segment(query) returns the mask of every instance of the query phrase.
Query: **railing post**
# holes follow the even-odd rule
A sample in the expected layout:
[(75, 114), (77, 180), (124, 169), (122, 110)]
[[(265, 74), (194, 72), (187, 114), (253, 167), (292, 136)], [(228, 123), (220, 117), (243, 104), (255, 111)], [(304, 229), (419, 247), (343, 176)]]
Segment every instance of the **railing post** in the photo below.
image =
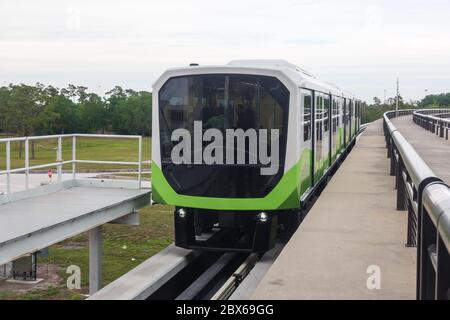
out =
[(7, 194), (10, 194), (11, 192), (11, 171), (10, 173), (11, 167), (11, 143), (12, 142), (8, 141), (6, 143), (6, 171), (7, 169), (6, 185), (7, 189), (6, 190)]
[(435, 300), (449, 300), (450, 284), (450, 274), (448, 271), (450, 264), (450, 256), (446, 249), (445, 245), (442, 239), (440, 234), (438, 232), (437, 251), (437, 261), (436, 272), (435, 295)]
[(421, 220), (421, 226), (418, 231), (420, 234), (418, 248), (418, 253), (419, 273), (418, 275), (419, 295), (418, 299), (423, 300), (429, 300), (434, 299), (435, 293), (435, 280), (434, 269), (429, 256), (429, 252), (430, 246), (436, 242), (436, 232), (428, 214), (424, 207), (422, 207)]
[(391, 153), (391, 146), (392, 144), (390, 135), (389, 137), (388, 135), (386, 143), (387, 151), (387, 158), (391, 158), (392, 154)]
[(444, 127), (442, 119), (440, 122), (440, 137), (443, 138), (444, 136)]
[(417, 246), (416, 240), (417, 236), (416, 234), (417, 224), (417, 218), (414, 211), (413, 206), (410, 200), (408, 200), (407, 203), (408, 224), (407, 227), (407, 241), (406, 246), (408, 247), (412, 247)]
[(28, 190), (29, 188), (29, 139), (27, 136), (25, 139), (25, 177), (25, 189)]
[(77, 140), (75, 135), (73, 135), (72, 138), (72, 179), (75, 180), (76, 178), (76, 146)]
[(62, 138), (60, 135), (58, 138), (57, 161), (58, 163), (57, 171), (58, 169), (58, 175), (57, 179), (58, 183), (61, 183), (62, 181)]
[(396, 157), (394, 145), (391, 140), (391, 155), (390, 160), (391, 158), (390, 165), (390, 175), (393, 176), (395, 175), (396, 163)]
[(405, 195), (406, 189), (405, 182), (403, 178), (403, 172), (404, 166), (402, 158), (399, 155), (399, 160), (398, 162), (396, 175), (397, 195), (397, 210), (402, 210), (402, 211), (406, 210), (405, 203)]
[(139, 188), (141, 188), (142, 180), (142, 136), (140, 136), (139, 139), (138, 144), (139, 142), (138, 151), (138, 184)]

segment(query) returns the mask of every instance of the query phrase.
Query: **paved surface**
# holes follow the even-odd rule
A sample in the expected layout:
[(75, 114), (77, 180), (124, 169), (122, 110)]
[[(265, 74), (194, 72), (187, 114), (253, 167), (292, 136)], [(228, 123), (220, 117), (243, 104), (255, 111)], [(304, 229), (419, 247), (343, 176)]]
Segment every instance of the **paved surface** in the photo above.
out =
[[(29, 175), (29, 188), (35, 188), (44, 185), (53, 184), (57, 183), (57, 173), (54, 173), (53, 178), (50, 180), (46, 173), (33, 173)], [(11, 174), (11, 191), (14, 192), (25, 191), (25, 174), (21, 173)], [(135, 170), (128, 172), (105, 172), (83, 173), (77, 173), (76, 176), (79, 179), (96, 179), (100, 175), (119, 175), (128, 173), (132, 173), (136, 174)], [(0, 175), (0, 194), (5, 193), (7, 188), (6, 183), (6, 175)], [(62, 173), (62, 181), (70, 180), (74, 178), (71, 173)], [(148, 173), (148, 171), (144, 171), (141, 173)]]
[(105, 209), (137, 197), (150, 192), (146, 189), (134, 190), (106, 188), (73, 187), (48, 194), (0, 205), (0, 245), (6, 241), (41, 230), (49, 228), (60, 223), (74, 219), (84, 215)]
[(391, 120), (398, 130), (414, 148), (416, 151), (434, 172), (438, 176), (450, 185), (450, 141), (440, 137), (430, 132), (415, 124), (412, 120), (412, 116), (406, 116)]
[[(396, 211), (395, 206), (394, 177), (389, 176), (389, 164), (386, 153), (381, 121), (377, 121), (369, 126), (349, 156), (335, 175), (298, 230), (281, 253), (253, 294), (252, 299), (415, 299), (415, 259), (416, 249), (405, 247), (407, 228), (407, 213)], [(372, 266), (378, 266), (380, 270), (380, 289), (368, 289), (367, 284)]]
[[(55, 173), (51, 181), (47, 175), (48, 174), (29, 174), (29, 187), (34, 188), (38, 187), (42, 185), (55, 184), (57, 183), (57, 174)], [(25, 191), (25, 174), (21, 173), (11, 174), (11, 191), (14, 192)], [(6, 193), (7, 186), (6, 185), (6, 175), (0, 175), (0, 193)], [(90, 178), (95, 178), (96, 173), (81, 173), (76, 175), (78, 176), (76, 177), (85, 179)], [(64, 181), (72, 179), (72, 174), (63, 173), (62, 176), (62, 180)]]

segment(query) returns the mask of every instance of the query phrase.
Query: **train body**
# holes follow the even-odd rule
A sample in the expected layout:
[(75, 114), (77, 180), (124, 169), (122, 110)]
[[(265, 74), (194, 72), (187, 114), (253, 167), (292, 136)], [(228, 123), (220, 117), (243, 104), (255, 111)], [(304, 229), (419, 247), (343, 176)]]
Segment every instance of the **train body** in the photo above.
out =
[(152, 201), (174, 206), (175, 242), (180, 247), (196, 249), (263, 252), (273, 247), (277, 232), (294, 231), (301, 218), (303, 207), (353, 145), (360, 126), (360, 101), (350, 94), (333, 85), (321, 81), (304, 70), (282, 60), (238, 60), (223, 66), (193, 66), (166, 70), (156, 82), (153, 89), (152, 138)]

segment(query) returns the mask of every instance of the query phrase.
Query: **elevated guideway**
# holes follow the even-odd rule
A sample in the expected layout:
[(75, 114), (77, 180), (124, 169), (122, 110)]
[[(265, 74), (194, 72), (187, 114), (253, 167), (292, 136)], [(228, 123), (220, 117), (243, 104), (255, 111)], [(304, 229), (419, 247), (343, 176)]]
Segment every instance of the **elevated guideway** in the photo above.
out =
[(449, 109), (431, 110), (404, 110), (385, 113), (383, 119), (369, 124), (350, 155), (332, 179), (301, 225), (257, 288), (252, 297), (256, 299), (395, 299), (450, 300), (450, 186), (450, 145), (448, 141), (450, 128)]
[(436, 130), (437, 134), (425, 129), (413, 122), (413, 118), (410, 114), (409, 116), (404, 116), (392, 119), (392, 122), (398, 130), (413, 147), (420, 156), (434, 172), (439, 177), (447, 183), (450, 184), (450, 140), (445, 139), (446, 133), (440, 138), (438, 130)]
[(383, 122), (379, 120), (369, 125), (357, 142), (354, 148), (327, 186), (303, 222), (259, 285), (253, 295), (252, 299), (414, 299), (416, 284), (416, 249), (405, 246), (407, 230), (407, 215), (396, 210), (395, 179), (389, 175), (389, 162), (386, 156), (385, 140), (383, 134)]

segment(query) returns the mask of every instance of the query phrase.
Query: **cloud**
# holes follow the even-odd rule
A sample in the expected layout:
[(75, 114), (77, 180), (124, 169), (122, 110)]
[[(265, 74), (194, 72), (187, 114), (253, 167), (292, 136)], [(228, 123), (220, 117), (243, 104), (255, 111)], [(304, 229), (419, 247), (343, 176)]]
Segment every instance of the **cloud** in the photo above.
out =
[(407, 98), (423, 97), (425, 85), (430, 92), (444, 90), (450, 65), (449, 20), (447, 15), (450, 4), (442, 0), (403, 0), (397, 1), (375, 0), (358, 1), (354, 0), (331, 1), (293, 0), (230, 0), (219, 5), (216, 1), (196, 0), (192, 1), (168, 0), (161, 2), (138, 0), (131, 1), (117, 0), (68, 1), (46, 0), (30, 1), (18, 0), (12, 1), (3, 0), (2, 5), (2, 18), (0, 22), (0, 82), (23, 82), (38, 81), (61, 86), (76, 80), (95, 90), (100, 85), (104, 88), (118, 84), (137, 89), (146, 89), (165, 68), (196, 62), (203, 64), (223, 64), (233, 59), (248, 58), (277, 58), (286, 59), (307, 69), (328, 81), (332, 81), (367, 100), (371, 100), (374, 95), (382, 96), (385, 89), (393, 93), (397, 76), (401, 77), (403, 95)]

